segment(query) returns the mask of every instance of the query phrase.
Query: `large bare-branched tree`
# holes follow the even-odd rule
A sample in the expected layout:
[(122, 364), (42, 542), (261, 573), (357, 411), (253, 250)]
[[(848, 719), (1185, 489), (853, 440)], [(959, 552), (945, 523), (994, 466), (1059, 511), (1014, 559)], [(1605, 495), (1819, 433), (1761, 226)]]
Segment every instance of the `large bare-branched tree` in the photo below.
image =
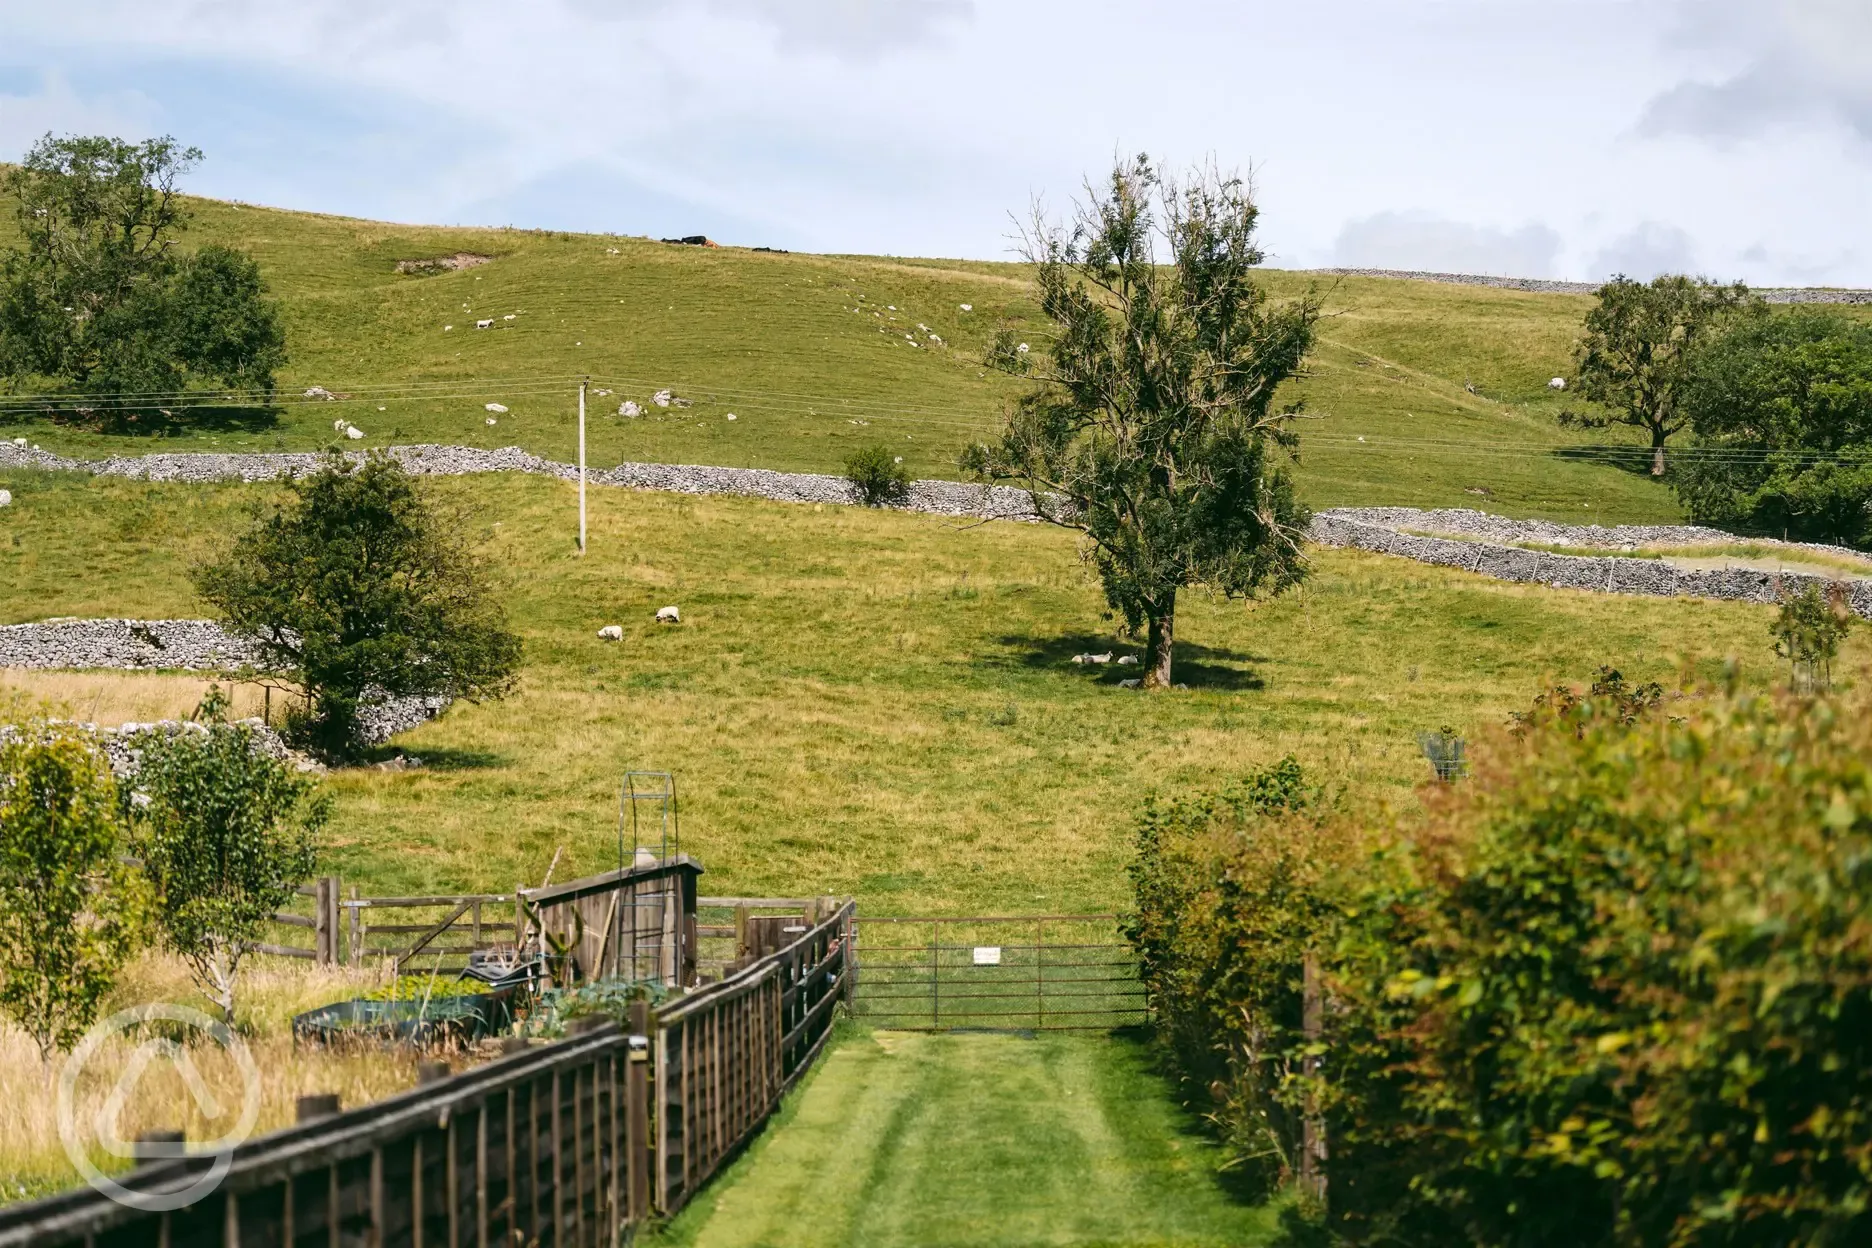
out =
[(1037, 209), (1024, 241), (1027, 258), (1036, 265), (1041, 308), (1057, 332), (1049, 350), (1038, 353), (1004, 342), (989, 358), (1038, 382), (1013, 410), (1000, 440), (965, 451), (964, 467), (980, 478), (1019, 481), (1028, 488), (1041, 519), (1083, 532), (1109, 601), (1134, 630), (1147, 629), (1146, 688), (1170, 685), (1178, 592), (1193, 585), (1238, 598), (1296, 585), (1306, 571), (1302, 546), (1309, 515), (1296, 498), (1285, 462), (1298, 448), (1289, 422), (1301, 404), (1281, 401), (1280, 385), (1298, 374), (1313, 342), (1320, 302), (1313, 295), (1277, 305), (1252, 278), (1262, 253), (1253, 241), (1258, 212), (1249, 183), (1208, 168), (1180, 183), (1162, 177), (1144, 156), (1117, 165), (1103, 190), (1091, 189), (1065, 225), (1051, 222)]

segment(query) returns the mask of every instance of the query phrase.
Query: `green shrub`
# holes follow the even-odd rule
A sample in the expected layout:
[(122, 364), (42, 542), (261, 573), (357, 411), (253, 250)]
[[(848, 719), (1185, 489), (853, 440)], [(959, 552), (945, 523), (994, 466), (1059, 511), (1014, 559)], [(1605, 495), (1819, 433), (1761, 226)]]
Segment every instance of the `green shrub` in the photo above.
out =
[(874, 445), (854, 451), (845, 461), (846, 475), (858, 500), (865, 505), (877, 507), (902, 504), (909, 499), (911, 479), (908, 471), (886, 446)]
[[(1205, 1037), (1240, 1088), (1244, 1070), (1274, 1129), (1291, 1141), (1294, 1111), (1315, 1098), (1329, 1129), (1329, 1225), (1348, 1242), (1411, 1245), (1832, 1245), (1872, 1240), (1872, 719), (1837, 702), (1714, 690), (1670, 701), (1601, 679), (1601, 693), (1549, 698), (1474, 749), (1467, 783), (1424, 786), (1425, 814), (1395, 826), (1396, 848), (1362, 853), (1334, 819), (1199, 820), (1153, 844), (1160, 866), (1139, 865), (1139, 929), (1154, 1001), (1178, 1054)], [(1328, 989), (1324, 1065), (1317, 1077), (1296, 1072), (1294, 984), (1302, 944), (1318, 949)], [(1218, 1120), (1240, 1138), (1258, 1105), (1218, 1095)], [(1168, 868), (1182, 883), (1165, 889), (1153, 875)]]
[(264, 752), (250, 727), (214, 722), (203, 730), (168, 735), (159, 730), (139, 734), (135, 742), (141, 753), (135, 797), (124, 804), (134, 828), (134, 841), (155, 892), (154, 913), (164, 944), (186, 962), (200, 990), (232, 1021), (239, 964), (316, 863), (315, 841), (329, 813), (329, 800), (289, 764)]
[(260, 517), (223, 557), (193, 570), (195, 585), (233, 630), (255, 639), (264, 671), (300, 691), (306, 702), (288, 712), (288, 735), (334, 759), (352, 758), (363, 745), (359, 711), (375, 701), (408, 695), (440, 695), (453, 699), (501, 698), (516, 688), (522, 641), (510, 631), (484, 561), (474, 552), (468, 517), (443, 513), (393, 458), (375, 453), (360, 465), (333, 456), (318, 472), (291, 482), (283, 506)]
[(8, 731), (0, 740), (0, 1009), (32, 1036), (44, 1060), (57, 1050), (69, 1050), (90, 1027), (139, 934), (144, 891), (134, 869), (126, 865), (115, 783), (94, 744), (64, 727), (41, 720)]
[(1328, 876), (1343, 850), (1316, 814), (1321, 805), (1298, 763), (1289, 758), (1214, 794), (1148, 806), (1138, 832), (1138, 855), (1131, 869), (1137, 908), (1126, 918), (1125, 934), (1138, 953), (1149, 1005), (1175, 1072), (1193, 1100), (1207, 1104), (1230, 1152), (1230, 1164), (1250, 1186), (1268, 1192), (1290, 1171), (1299, 1131), (1289, 1087), (1300, 1066), (1302, 965), (1330, 914)]

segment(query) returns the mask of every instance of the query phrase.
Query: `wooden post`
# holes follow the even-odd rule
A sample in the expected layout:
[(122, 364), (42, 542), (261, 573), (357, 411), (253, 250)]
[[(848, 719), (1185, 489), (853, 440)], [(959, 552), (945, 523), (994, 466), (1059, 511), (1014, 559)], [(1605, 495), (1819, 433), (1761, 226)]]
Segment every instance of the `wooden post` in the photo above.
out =
[[(1324, 1166), (1327, 1156), (1326, 1128), (1318, 1113), (1316, 1095), (1310, 1090), (1304, 1118), (1301, 1158), (1301, 1185), (1303, 1192), (1323, 1206), (1327, 1196), (1327, 1177)], [(1318, 1044), (1323, 1034), (1323, 997), (1317, 955), (1308, 951), (1303, 962), (1303, 1035), (1309, 1047)], [(1303, 1074), (1316, 1076), (1322, 1067), (1319, 1056), (1310, 1054), (1303, 1058)]]
[(735, 955), (736, 961), (748, 957), (751, 952), (749, 928), (750, 909), (744, 904), (736, 907), (734, 914)]
[[(363, 908), (355, 905), (350, 908), (349, 931), (350, 943), (349, 956), (353, 966), (362, 966), (364, 934)], [(355, 902), (359, 899), (359, 886), (354, 884), (350, 889), (351, 900)]]
[(329, 877), (319, 877), (314, 881), (313, 958), (315, 965), (322, 966), (330, 965), (333, 960), (331, 948), (333, 934), (328, 921)]
[(579, 529), (578, 534), (578, 550), (581, 555), (586, 554), (587, 542), (586, 470), (586, 395), (588, 382), (582, 378), (579, 389), (578, 410)]
[(650, 1214), (650, 1174), (651, 1152), (648, 1081), (651, 1051), (649, 1041), (652, 1018), (647, 1001), (632, 1002), (629, 1015), (630, 1027), (626, 1096), (626, 1143), (628, 1186), (628, 1220), (634, 1226)]

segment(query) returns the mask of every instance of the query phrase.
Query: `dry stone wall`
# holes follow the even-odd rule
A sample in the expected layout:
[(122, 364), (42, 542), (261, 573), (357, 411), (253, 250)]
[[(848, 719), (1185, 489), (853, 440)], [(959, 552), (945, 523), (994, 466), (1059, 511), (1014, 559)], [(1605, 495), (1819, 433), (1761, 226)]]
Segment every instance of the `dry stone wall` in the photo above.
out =
[[(0, 467), (81, 472), (158, 482), (262, 481), (311, 474), (326, 458), (318, 452), (240, 453), (157, 453), (86, 460), (64, 457), (33, 447), (0, 441)], [(587, 470), (590, 484), (704, 495), (739, 495), (791, 502), (846, 504), (857, 502), (851, 483), (841, 476), (724, 467), (626, 462), (610, 469)], [(521, 472), (576, 480), (576, 466), (543, 459), (514, 446), (491, 450), (432, 444), (391, 447), (388, 452), (413, 474), (454, 476), (496, 472)], [(916, 481), (900, 509), (943, 515), (1034, 521), (1032, 502), (1025, 490), (1003, 486), (982, 486), (937, 480)], [(356, 463), (363, 459), (359, 452), (345, 456)]]
[[(250, 640), (228, 632), (213, 621), (187, 620), (69, 619), (0, 627), (0, 668), (230, 671), (252, 662), (258, 654)], [(366, 742), (376, 744), (436, 716), (450, 704), (446, 697), (436, 695), (389, 698), (362, 707), (359, 716)], [(125, 725), (125, 732), (140, 726)]]
[[(1614, 556), (1562, 555), (1484, 541), (1431, 536), (1401, 531), (1405, 528), (1432, 528), (1430, 513), (1407, 508), (1337, 509), (1316, 513), (1310, 533), (1320, 544), (1362, 549), (1459, 569), (1503, 580), (1601, 592), (1669, 596), (1686, 596), (1773, 603), (1780, 588), (1796, 592), (1809, 584), (1824, 587), (1833, 583), (1829, 578), (1797, 573), (1776, 573), (1740, 568), (1700, 570), (1678, 569), (1660, 560)], [(1734, 539), (1713, 530), (1696, 530), (1701, 536), (1672, 543), (1666, 526), (1620, 526), (1627, 533), (1665, 534), (1644, 539), (1648, 544), (1697, 544), (1709, 541), (1708, 533), (1727, 541)], [(1848, 601), (1856, 614), (1872, 620), (1872, 581), (1847, 581)], [(1557, 527), (1576, 533), (1591, 526), (1541, 526), (1543, 522), (1520, 522), (1488, 517), (1502, 537), (1514, 533), (1512, 526), (1527, 524), (1527, 533), (1550, 533)], [(1550, 536), (1519, 536), (1517, 540), (1549, 542)]]

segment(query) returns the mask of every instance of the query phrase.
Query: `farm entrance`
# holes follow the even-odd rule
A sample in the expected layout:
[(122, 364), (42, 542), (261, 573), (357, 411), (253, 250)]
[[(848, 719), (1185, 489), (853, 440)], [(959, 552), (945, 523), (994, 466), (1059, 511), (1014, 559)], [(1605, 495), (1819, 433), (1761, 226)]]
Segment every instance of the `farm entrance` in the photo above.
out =
[(991, 917), (858, 918), (859, 975), (853, 1010), (858, 1018), (880, 1028), (903, 1030), (1109, 1030), (1145, 1021), (1145, 1001), (1135, 953), (1119, 932), (1116, 914)]

